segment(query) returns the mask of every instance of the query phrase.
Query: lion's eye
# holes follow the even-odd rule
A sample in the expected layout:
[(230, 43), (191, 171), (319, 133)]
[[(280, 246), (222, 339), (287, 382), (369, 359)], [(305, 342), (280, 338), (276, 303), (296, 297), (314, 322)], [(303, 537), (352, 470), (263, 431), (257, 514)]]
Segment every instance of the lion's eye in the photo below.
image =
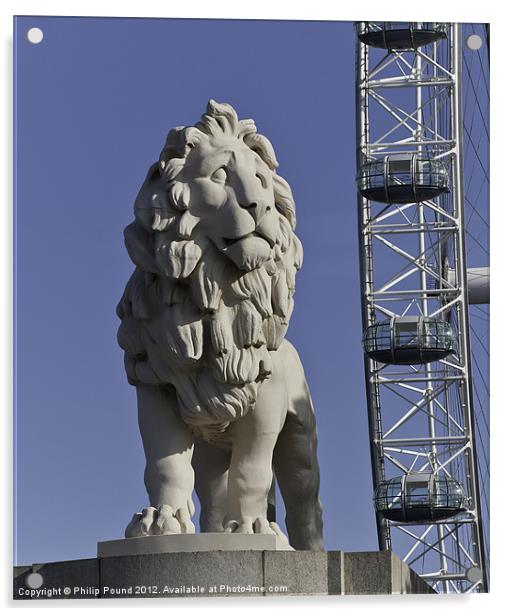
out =
[(211, 175), (211, 179), (217, 182), (223, 183), (226, 181), (227, 177), (226, 168), (222, 166), (218, 169)]
[(267, 187), (267, 183), (265, 178), (264, 177), (264, 176), (259, 173), (256, 173), (256, 176), (259, 180), (263, 188), (265, 188)]

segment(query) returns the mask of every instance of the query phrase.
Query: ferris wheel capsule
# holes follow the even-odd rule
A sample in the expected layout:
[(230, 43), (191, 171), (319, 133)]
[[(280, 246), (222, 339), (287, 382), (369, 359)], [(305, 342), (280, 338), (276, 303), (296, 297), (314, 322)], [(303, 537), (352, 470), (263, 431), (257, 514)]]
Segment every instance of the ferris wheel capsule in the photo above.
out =
[(441, 160), (434, 159), (416, 155), (401, 155), (389, 155), (379, 159), (368, 161), (361, 165), (357, 178), (358, 188), (362, 196), (373, 201), (388, 203), (405, 204), (419, 202), (437, 197), (444, 193), (449, 191), (449, 173), (447, 168)]
[(396, 317), (370, 325), (365, 331), (363, 340), (364, 350), (367, 355), (378, 362), (389, 364), (404, 364), (409, 365), (427, 363), (440, 360), (452, 353), (454, 346), (454, 335), (451, 325), (446, 321), (430, 317), (417, 316)]
[(428, 522), (450, 518), (459, 514), (466, 510), (464, 491), (459, 482), (450, 477), (431, 472), (418, 472), (396, 477), (381, 482), (377, 487), (374, 494), (374, 504), (376, 511), (386, 519), (398, 522)]
[(364, 43), (373, 47), (390, 50), (411, 50), (434, 42), (447, 37), (447, 30), (448, 26), (446, 23), (424, 22), (357, 22), (356, 26), (358, 38)]

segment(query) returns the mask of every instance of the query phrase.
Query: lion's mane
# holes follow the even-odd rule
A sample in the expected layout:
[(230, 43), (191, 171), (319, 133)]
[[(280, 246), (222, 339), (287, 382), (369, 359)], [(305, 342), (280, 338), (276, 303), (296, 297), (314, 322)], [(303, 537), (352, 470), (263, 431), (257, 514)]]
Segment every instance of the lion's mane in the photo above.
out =
[[(271, 143), (258, 133), (253, 120), (239, 120), (232, 106), (211, 101), (200, 121), (192, 127), (178, 127), (170, 132), (158, 163), (152, 165), (135, 203), (135, 221), (125, 229), (125, 242), (130, 257), (136, 266), (117, 309), (121, 323), (118, 335), (119, 344), (125, 350), (125, 366), (129, 382), (134, 385), (143, 383), (175, 388), (182, 418), (194, 431), (209, 440), (220, 440), (229, 424), (249, 411), (256, 401), (259, 384), (272, 373), (272, 351), (278, 349), (285, 335), (292, 310), (296, 271), (301, 267), (302, 247), (295, 234), (295, 208), (290, 186), (276, 173), (277, 163)], [(250, 271), (242, 271), (213, 244), (197, 217), (191, 213), (190, 192), (181, 172), (185, 167), (190, 150), (198, 143), (220, 133), (239, 139), (260, 156), (272, 173), (276, 213), (276, 242), (267, 261), (251, 263)]]

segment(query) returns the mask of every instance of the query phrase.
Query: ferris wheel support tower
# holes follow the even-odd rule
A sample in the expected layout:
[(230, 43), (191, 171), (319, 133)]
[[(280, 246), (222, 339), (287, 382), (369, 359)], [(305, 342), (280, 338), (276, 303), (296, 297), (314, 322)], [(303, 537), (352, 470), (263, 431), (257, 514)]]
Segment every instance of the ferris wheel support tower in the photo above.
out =
[(392, 549), (440, 592), (487, 591), (487, 584), (479, 489), (472, 388), (468, 301), (483, 302), (489, 297), (487, 268), (467, 268), (464, 218), (461, 77), (461, 26), (457, 24), (360, 22), (357, 26), (357, 168), (362, 317), (364, 332), (366, 390), (379, 549)]

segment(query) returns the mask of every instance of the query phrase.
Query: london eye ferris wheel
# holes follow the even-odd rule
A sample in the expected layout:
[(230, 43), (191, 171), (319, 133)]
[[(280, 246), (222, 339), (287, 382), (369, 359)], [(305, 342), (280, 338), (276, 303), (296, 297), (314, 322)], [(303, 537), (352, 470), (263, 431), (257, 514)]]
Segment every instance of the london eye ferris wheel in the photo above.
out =
[(357, 22), (357, 173), (362, 319), (368, 417), (376, 519), (380, 549), (392, 549), (440, 593), (485, 592), (489, 587), (488, 488), (489, 473), (488, 390), (487, 385), (489, 277), (488, 224), (489, 154), (488, 104), (489, 100), (489, 32), (484, 25), (414, 22)]

